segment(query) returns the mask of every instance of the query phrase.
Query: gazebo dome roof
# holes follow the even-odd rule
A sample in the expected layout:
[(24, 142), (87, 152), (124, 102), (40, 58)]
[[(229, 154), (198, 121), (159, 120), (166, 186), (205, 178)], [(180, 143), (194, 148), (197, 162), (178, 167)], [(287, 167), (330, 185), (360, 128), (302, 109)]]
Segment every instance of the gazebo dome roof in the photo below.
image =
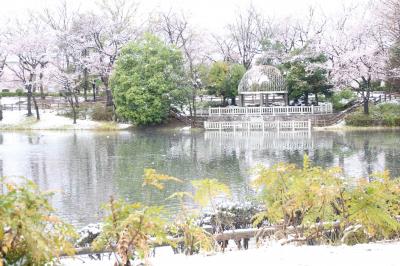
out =
[(267, 65), (257, 65), (254, 66), (246, 72), (239, 83), (238, 92), (243, 94), (250, 93), (259, 93), (263, 92), (268, 93), (287, 93), (287, 91), (284, 79), (279, 69), (275, 67)]

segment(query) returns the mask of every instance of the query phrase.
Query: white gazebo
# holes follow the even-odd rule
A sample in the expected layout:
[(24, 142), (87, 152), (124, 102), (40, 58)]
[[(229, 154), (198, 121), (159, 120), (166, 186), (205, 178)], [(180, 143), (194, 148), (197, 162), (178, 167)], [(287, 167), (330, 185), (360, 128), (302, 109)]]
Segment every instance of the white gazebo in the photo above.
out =
[(238, 88), (238, 92), (241, 106), (246, 106), (246, 101), (247, 96), (251, 96), (253, 104), (255, 104), (255, 99), (259, 101), (259, 106), (268, 106), (272, 103), (279, 101), (283, 102), (283, 105), (288, 105), (288, 93), (286, 85), (283, 77), (279, 69), (275, 67), (267, 65), (256, 65), (246, 72), (241, 80)]

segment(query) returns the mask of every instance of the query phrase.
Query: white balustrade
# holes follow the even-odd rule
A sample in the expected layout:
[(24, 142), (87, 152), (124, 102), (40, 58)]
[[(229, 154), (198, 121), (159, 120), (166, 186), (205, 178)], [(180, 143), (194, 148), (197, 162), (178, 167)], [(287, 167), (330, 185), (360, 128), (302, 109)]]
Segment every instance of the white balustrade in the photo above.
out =
[(304, 130), (311, 131), (311, 120), (301, 121), (282, 121), (276, 120), (278, 121), (219, 121), (215, 122), (205, 121), (204, 124), (204, 128), (207, 130), (221, 130), (219, 131), (227, 130), (231, 130), (235, 131), (240, 130), (245, 130), (249, 131), (254, 130), (260, 130), (264, 131), (272, 129), (275, 129), (279, 131), (286, 131), (290, 130), (291, 131)]
[(332, 104), (328, 103), (327, 104), (318, 106), (284, 106), (262, 107), (227, 107), (223, 108), (219, 107), (215, 108), (209, 108), (209, 116), (213, 116), (218, 115), (218, 116), (227, 115), (271, 115), (287, 114), (285, 115), (294, 114), (325, 114), (332, 113), (333, 109), (332, 108)]

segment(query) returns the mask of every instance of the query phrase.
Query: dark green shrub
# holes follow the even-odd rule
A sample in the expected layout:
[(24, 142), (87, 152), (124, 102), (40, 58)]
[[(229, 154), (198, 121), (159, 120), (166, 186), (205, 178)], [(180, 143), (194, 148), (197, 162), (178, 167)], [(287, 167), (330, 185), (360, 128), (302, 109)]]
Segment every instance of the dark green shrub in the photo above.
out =
[(104, 104), (100, 103), (96, 103), (92, 109), (91, 114), (91, 116), (92, 120), (99, 121), (112, 121), (113, 119), (113, 114), (112, 109), (105, 106)]
[(20, 96), (15, 92), (4, 91), (0, 92), (0, 97), (13, 97)]
[(24, 90), (22, 89), (16, 89), (15, 93), (16, 93), (17, 96), (23, 96), (24, 94)]

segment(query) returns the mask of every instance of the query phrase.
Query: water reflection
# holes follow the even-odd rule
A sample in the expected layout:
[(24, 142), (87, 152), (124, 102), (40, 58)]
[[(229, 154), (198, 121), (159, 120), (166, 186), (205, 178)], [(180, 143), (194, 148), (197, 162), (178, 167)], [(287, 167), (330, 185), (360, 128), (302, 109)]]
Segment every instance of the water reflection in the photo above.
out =
[(390, 170), (394, 176), (400, 176), (400, 141), (399, 132), (394, 131), (382, 132), (305, 132), (283, 132), (279, 135), (275, 132), (206, 132), (187, 133), (177, 131), (157, 132), (149, 131), (111, 133), (75, 132), (0, 132), (0, 174), (8, 176), (25, 176), (35, 181), (44, 190), (54, 189), (62, 192), (55, 195), (53, 202), (60, 215), (77, 226), (98, 220), (101, 214), (99, 206), (113, 195), (132, 200), (150, 203), (166, 203), (171, 210), (175, 208), (174, 202), (165, 202), (165, 198), (174, 191), (191, 189), (188, 184), (184, 184), (167, 186), (163, 192), (154, 193), (142, 188), (143, 168), (154, 168), (161, 172), (179, 177), (187, 181), (205, 177), (216, 178), (230, 185), (237, 199), (244, 199), (252, 192), (249, 186), (250, 170), (254, 165), (261, 163), (268, 166), (280, 161), (301, 164), (305, 153), (309, 155), (314, 164), (326, 167), (340, 165), (347, 176), (364, 176), (375, 171)]

